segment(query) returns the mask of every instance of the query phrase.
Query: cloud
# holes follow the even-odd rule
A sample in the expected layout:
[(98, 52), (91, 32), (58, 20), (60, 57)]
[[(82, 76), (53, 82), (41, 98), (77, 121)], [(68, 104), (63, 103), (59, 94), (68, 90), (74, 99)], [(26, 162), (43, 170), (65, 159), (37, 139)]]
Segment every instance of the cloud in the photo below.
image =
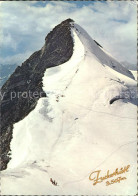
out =
[(20, 65), (22, 62), (30, 57), (32, 53), (32, 51), (27, 51), (24, 53), (19, 53), (11, 56), (7, 56), (6, 58), (6, 62), (5, 59), (0, 57), (0, 64), (6, 64), (11, 65), (15, 64)]
[(132, 63), (136, 63), (136, 32), (137, 28), (136, 23), (136, 4), (129, 2), (122, 1), (102, 2), (98, 1), (86, 3), (85, 1), (64, 2), (58, 1), (48, 1), (41, 3), (33, 1), (15, 1), (7, 2), (5, 1), (0, 4), (1, 11), (0, 18), (2, 22), (2, 28), (1, 33), (4, 39), (0, 40), (0, 44), (2, 48), (1, 58), (0, 60), (4, 63), (10, 62), (12, 63), (17, 61), (20, 63), (28, 58), (28, 54), (30, 54), (39, 49), (43, 46), (45, 37), (53, 27), (62, 21), (68, 18), (72, 18), (80, 25), (90, 34), (92, 38), (96, 40), (109, 52), (116, 58), (120, 61), (127, 61)]

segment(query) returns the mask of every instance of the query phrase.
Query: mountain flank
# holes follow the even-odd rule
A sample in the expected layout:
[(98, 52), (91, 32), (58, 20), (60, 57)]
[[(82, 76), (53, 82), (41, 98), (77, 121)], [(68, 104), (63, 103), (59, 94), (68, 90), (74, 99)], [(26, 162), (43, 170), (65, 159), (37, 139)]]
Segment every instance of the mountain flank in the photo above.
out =
[(10, 148), (10, 142), (12, 138), (12, 132), (14, 123), (15, 123), (21, 120), (31, 112), (35, 107), (40, 97), (46, 97), (45, 93), (42, 89), (42, 79), (47, 68), (57, 66), (69, 60), (72, 55), (73, 51), (73, 41), (71, 35), (71, 23), (74, 20), (68, 19), (56, 26), (45, 38), (45, 43), (41, 50), (34, 52), (26, 61), (22, 63), (22, 65), (17, 67), (15, 71), (6, 82), (2, 87), (0, 93), (1, 93), (0, 108), (0, 130), (1, 142), (0, 147), (1, 149), (0, 170), (3, 170), (7, 168), (7, 165), (10, 159), (8, 155)]

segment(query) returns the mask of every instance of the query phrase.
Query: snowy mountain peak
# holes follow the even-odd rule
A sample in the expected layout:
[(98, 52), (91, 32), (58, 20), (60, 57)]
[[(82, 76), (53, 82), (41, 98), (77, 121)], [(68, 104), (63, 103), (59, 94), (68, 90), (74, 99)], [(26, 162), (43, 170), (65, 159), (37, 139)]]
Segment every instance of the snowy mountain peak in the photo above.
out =
[[(51, 92), (57, 93), (69, 92), (68, 94), (70, 98), (74, 96), (74, 101), (78, 101), (77, 97), (84, 97), (84, 100), (89, 99), (90, 94), (89, 96), (88, 92), (93, 92), (93, 97), (96, 99), (90, 100), (94, 105), (96, 101), (106, 105), (111, 104), (115, 101), (118, 100), (136, 101), (131, 100), (131, 91), (134, 91), (133, 87), (136, 86), (136, 81), (133, 80), (133, 76), (130, 71), (125, 68), (118, 62), (109, 54), (98, 44), (92, 39), (84, 29), (75, 23), (72, 23), (71, 26), (72, 37), (74, 42), (73, 54), (69, 61), (57, 67), (52, 68), (47, 70), (43, 79), (43, 89), (48, 95), (50, 91)], [(89, 87), (84, 89), (73, 86), (74, 83), (82, 87), (84, 84)], [(74, 88), (74, 93), (69, 89)], [(129, 97), (125, 97), (127, 93)]]
[[(120, 168), (125, 165), (135, 165), (135, 158), (131, 155), (135, 154), (136, 144), (135, 140), (136, 134), (136, 103), (134, 94), (136, 90), (136, 82), (133, 78), (130, 72), (126, 69), (110, 55), (90, 37), (84, 29), (69, 19), (56, 27), (47, 37), (44, 47), (39, 51), (35, 53), (19, 68), (15, 72), (6, 83), (3, 89), (14, 90), (30, 90), (34, 92), (38, 90), (44, 92), (46, 96), (30, 99), (21, 97), (13, 102), (6, 100), (2, 101), (3, 119), (2, 146), (3, 154), (2, 165), (4, 170), (8, 165), (7, 170), (2, 172), (6, 184), (3, 188), (3, 194), (7, 195), (11, 194), (16, 195), (19, 193), (23, 195), (45, 195), (51, 194), (66, 195), (70, 194), (77, 195), (83, 194), (86, 195), (95, 195), (99, 194), (99, 186), (97, 190), (89, 180), (90, 173), (98, 170), (108, 171), (118, 167)], [(109, 189), (108, 194), (124, 194), (121, 183), (118, 183), (118, 188)], [(135, 187), (126, 189), (134, 177), (134, 172), (132, 171), (133, 175), (129, 175), (126, 187), (125, 193), (132, 193)], [(101, 183), (100, 188), (105, 196), (107, 193), (107, 186)], [(19, 75), (22, 80), (20, 84), (16, 83)], [(26, 86), (26, 75), (31, 80)], [(11, 153), (10, 157), (6, 154), (11, 148)], [(7, 183), (11, 185), (7, 191)], [(17, 180), (12, 180), (14, 175)], [(9, 111), (5, 110), (8, 105)], [(4, 101), (8, 104), (6, 107)], [(28, 72), (28, 65), (30, 68)]]

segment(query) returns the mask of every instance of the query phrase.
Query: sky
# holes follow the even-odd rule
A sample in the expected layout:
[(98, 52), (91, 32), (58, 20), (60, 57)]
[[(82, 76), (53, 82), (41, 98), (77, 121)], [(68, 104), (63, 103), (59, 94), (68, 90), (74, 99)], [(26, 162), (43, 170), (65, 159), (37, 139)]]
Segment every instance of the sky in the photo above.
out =
[(103, 46), (107, 51), (119, 61), (126, 61), (132, 64), (136, 64), (136, 57), (137, 53), (136, 49), (137, 37), (137, 24), (136, 3), (127, 1), (87, 1), (89, 2), (81, 1), (22, 1), (6, 1), (4, 2), (0, 2), (0, 19), (1, 23), (0, 34), (0, 64), (20, 64), (28, 58), (31, 54), (37, 50), (41, 49), (44, 44), (45, 38), (48, 33), (58, 24), (64, 20), (68, 18), (72, 18), (75, 22), (81, 26), (88, 32), (90, 36)]

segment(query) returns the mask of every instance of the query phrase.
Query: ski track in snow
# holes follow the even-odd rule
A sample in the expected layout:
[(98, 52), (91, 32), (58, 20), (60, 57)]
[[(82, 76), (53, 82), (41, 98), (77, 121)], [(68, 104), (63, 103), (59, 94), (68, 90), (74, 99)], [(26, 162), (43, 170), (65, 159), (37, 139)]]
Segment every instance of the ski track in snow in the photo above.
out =
[[(116, 115), (109, 113), (101, 111), (97, 111), (90, 108), (88, 108), (84, 106), (77, 104), (73, 104), (75, 103), (67, 102), (70, 104), (78, 105), (79, 106), (85, 109), (85, 110), (89, 110), (90, 112), (94, 112), (98, 113), (103, 114), (114, 116), (119, 118), (123, 118), (128, 119), (136, 120), (136, 117), (134, 118), (122, 116)], [(84, 116), (83, 115), (83, 117), (84, 117)]]
[(94, 168), (93, 168), (91, 172), (86, 174), (83, 178), (75, 181), (70, 181), (62, 185), (63, 187), (69, 184), (76, 183), (80, 182), (85, 180), (85, 178), (88, 178), (89, 174), (94, 171), (104, 163), (107, 162), (110, 157), (114, 155), (113, 154), (120, 150), (121, 148), (127, 145), (138, 142), (136, 141), (131, 141), (133, 142), (129, 142), (120, 146), (109, 154), (101, 163)]

